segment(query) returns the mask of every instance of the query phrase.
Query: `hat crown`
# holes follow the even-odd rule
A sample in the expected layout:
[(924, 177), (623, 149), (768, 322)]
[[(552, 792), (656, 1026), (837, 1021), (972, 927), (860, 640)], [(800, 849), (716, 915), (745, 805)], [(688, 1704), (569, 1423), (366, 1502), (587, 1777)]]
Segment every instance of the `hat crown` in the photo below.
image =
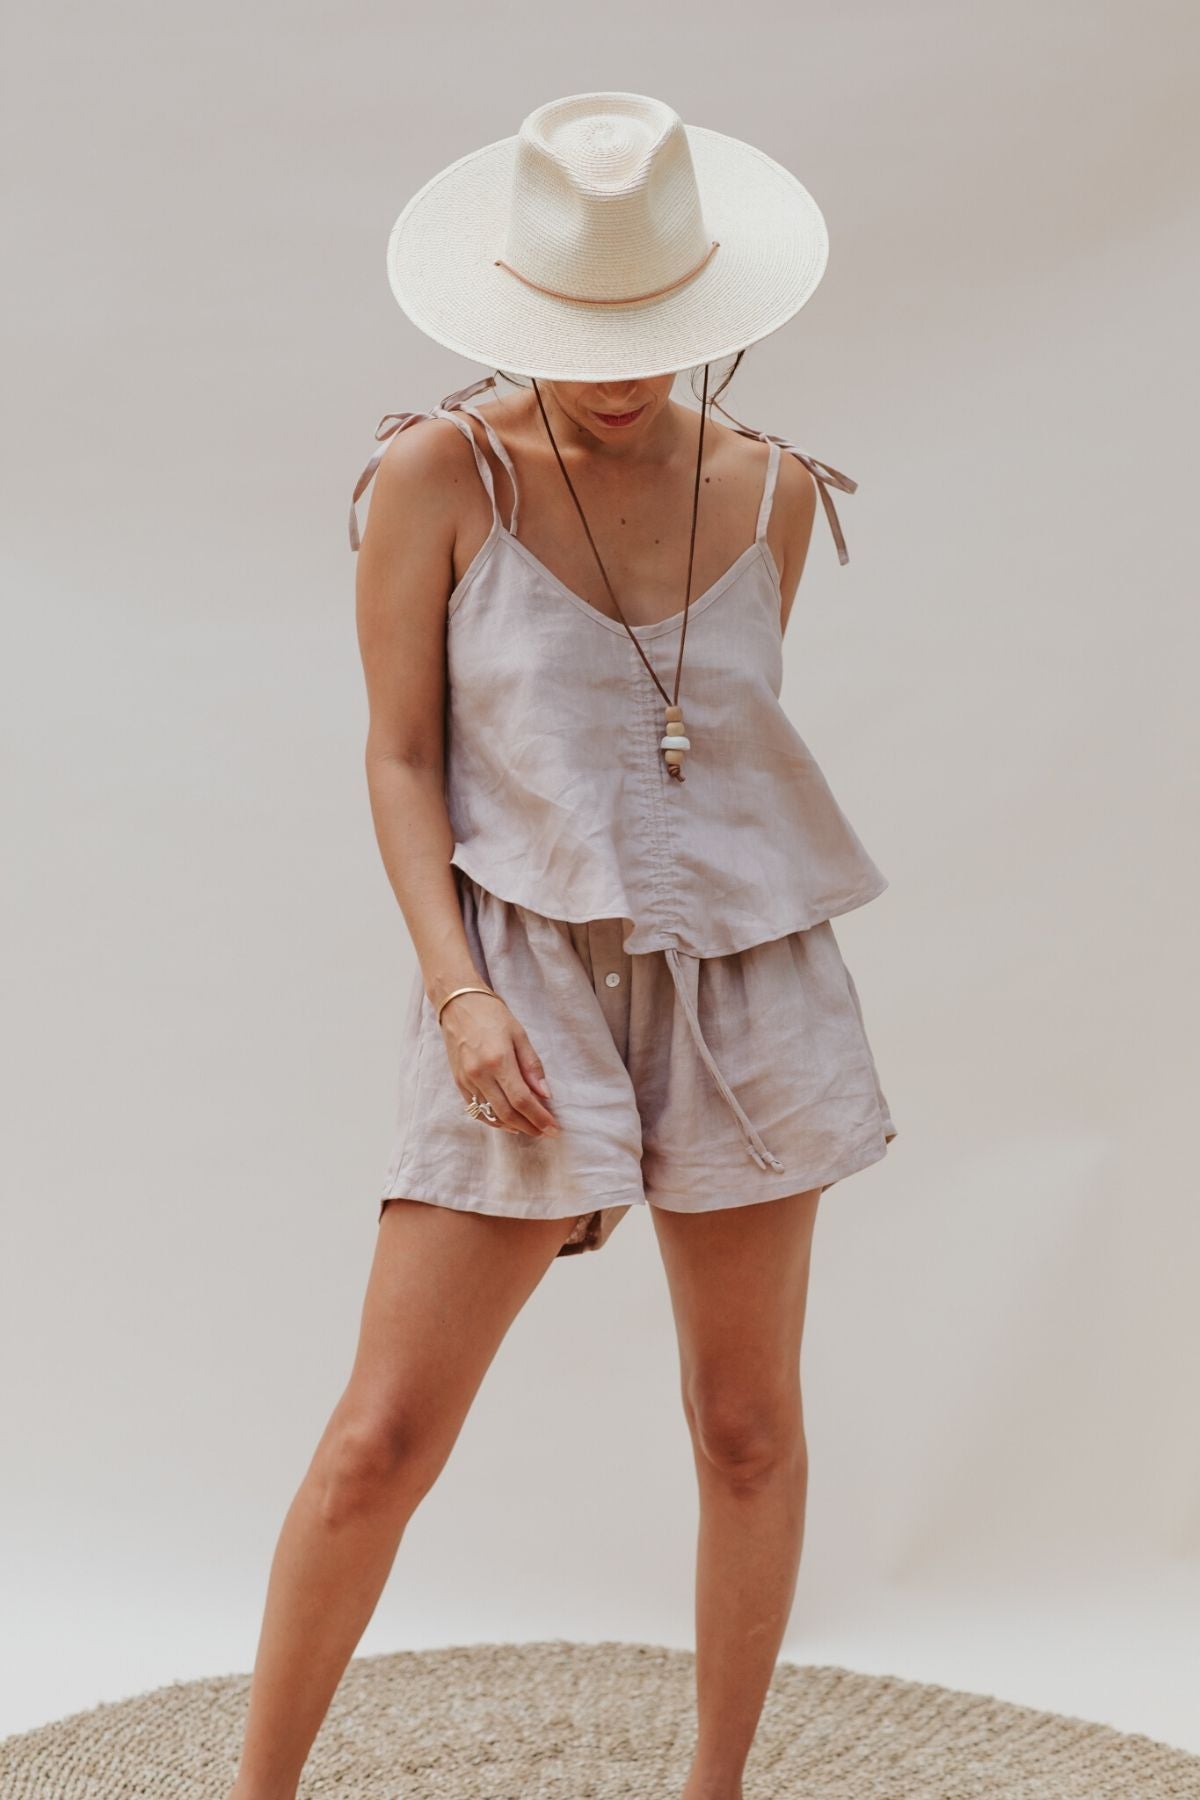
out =
[(617, 302), (676, 284), (703, 259), (711, 246), (687, 133), (680, 116), (667, 104), (647, 96), (599, 92), (551, 101), (527, 115), (517, 135), (503, 260), (526, 280), (575, 299)]

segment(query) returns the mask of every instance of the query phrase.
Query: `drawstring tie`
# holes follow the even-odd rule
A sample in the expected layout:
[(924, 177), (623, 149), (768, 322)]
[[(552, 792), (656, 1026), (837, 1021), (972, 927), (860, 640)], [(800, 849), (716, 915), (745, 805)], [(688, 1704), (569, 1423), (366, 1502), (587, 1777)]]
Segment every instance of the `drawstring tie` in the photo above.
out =
[(679, 951), (669, 945), (663, 950), (697, 1049), (723, 1097), (731, 1108), (745, 1139), (748, 1151), (760, 1168), (781, 1171), (786, 1167), (767, 1147), (720, 1070), (703, 1036), (697, 1015), (683, 977)]

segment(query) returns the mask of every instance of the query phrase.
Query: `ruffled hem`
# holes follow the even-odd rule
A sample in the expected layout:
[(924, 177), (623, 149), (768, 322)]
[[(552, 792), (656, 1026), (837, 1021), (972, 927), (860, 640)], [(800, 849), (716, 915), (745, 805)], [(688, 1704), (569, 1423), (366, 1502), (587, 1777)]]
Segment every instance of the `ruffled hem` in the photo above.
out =
[(553, 918), (564, 924), (581, 924), (618, 917), (631, 927), (621, 946), (627, 954), (645, 954), (672, 949), (685, 955), (706, 959), (736, 954), (846, 914), (879, 897), (890, 886), (890, 879), (878, 870), (862, 884), (848, 891), (830, 892), (800, 902), (794, 894), (787, 898), (785, 908), (771, 917), (750, 918), (740, 925), (706, 919), (705, 933), (634, 918), (627, 895), (619, 889), (605, 893), (601, 899), (573, 909), (569, 901), (548, 903), (543, 892), (536, 895), (516, 880), (488, 872), (482, 859), (475, 861), (462, 843), (456, 843), (449, 861), (479, 888), (530, 915)]

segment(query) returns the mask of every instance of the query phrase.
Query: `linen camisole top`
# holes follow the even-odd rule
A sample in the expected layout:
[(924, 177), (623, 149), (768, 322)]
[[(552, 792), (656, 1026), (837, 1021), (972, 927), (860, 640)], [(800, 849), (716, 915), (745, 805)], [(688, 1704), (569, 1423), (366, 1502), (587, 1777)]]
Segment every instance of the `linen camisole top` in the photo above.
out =
[[(620, 916), (629, 923), (622, 947), (628, 953), (665, 951), (699, 1048), (762, 1166), (777, 1166), (716, 1068), (686, 995), (677, 958), (722, 956), (803, 929), (868, 902), (889, 885), (836, 801), (817, 763), (782, 706), (781, 582), (766, 536), (782, 450), (795, 454), (815, 477), (842, 562), (847, 554), (827, 485), (853, 490), (856, 484), (785, 441), (739, 426), (770, 445), (754, 538), (688, 610), (680, 699), (690, 744), (683, 783), (670, 777), (661, 748), (665, 704), (622, 624), (574, 593), (518, 537), (520, 498), (512, 459), (483, 411), (466, 403), (496, 381), (490, 376), (448, 397), (431, 411), (387, 415), (375, 432), (381, 442), (355, 488), (350, 515), (350, 547), (358, 548), (356, 508), (392, 435), (423, 418), (447, 417), (468, 437), (493, 512), (492, 529), (448, 599), (445, 803), (455, 839), (451, 862), (499, 898), (565, 922)], [(671, 687), (683, 611), (633, 629), (665, 685)], [(489, 464), (463, 411), (479, 420), (515, 495), (508, 526), (501, 519)]]

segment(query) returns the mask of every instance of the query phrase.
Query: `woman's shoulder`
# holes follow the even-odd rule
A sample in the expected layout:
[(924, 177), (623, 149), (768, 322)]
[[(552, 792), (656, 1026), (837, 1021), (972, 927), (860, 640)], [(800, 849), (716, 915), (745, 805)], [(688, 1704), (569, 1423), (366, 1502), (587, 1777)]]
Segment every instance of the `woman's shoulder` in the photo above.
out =
[(471, 453), (461, 426), (432, 410), (405, 416), (403, 425), (393, 433), (380, 458), (378, 479), (383, 476), (391, 485), (406, 485), (427, 480), (440, 484), (466, 462), (471, 462)]
[[(446, 417), (418, 413), (391, 437), (378, 463), (372, 506), (388, 512), (408, 512), (413, 506), (445, 509), (449, 515), (455, 510), (464, 487), (478, 484), (472, 449), (462, 427)], [(465, 418), (464, 422), (474, 433), (472, 420)]]
[(771, 517), (776, 526), (781, 524), (805, 537), (811, 528), (817, 499), (817, 483), (809, 468), (786, 448), (784, 440), (765, 431), (741, 430), (710, 416), (705, 431), (716, 435), (717, 454), (726, 470), (735, 472), (747, 488), (761, 495), (765, 490), (772, 457), (777, 453), (777, 466), (771, 494)]
[(384, 440), (355, 485), (350, 510), (350, 549), (360, 548), (359, 504), (370, 489), (367, 529), (375, 542), (389, 549), (397, 539), (411, 533), (414, 519), (436, 538), (456, 530), (458, 501), (471, 470), (472, 452), (460, 428), (449, 419), (429, 413), (388, 414), (376, 430)]
[(781, 449), (776, 484), (775, 509), (811, 526), (817, 504), (818, 488), (816, 479), (810, 469), (800, 458)]

